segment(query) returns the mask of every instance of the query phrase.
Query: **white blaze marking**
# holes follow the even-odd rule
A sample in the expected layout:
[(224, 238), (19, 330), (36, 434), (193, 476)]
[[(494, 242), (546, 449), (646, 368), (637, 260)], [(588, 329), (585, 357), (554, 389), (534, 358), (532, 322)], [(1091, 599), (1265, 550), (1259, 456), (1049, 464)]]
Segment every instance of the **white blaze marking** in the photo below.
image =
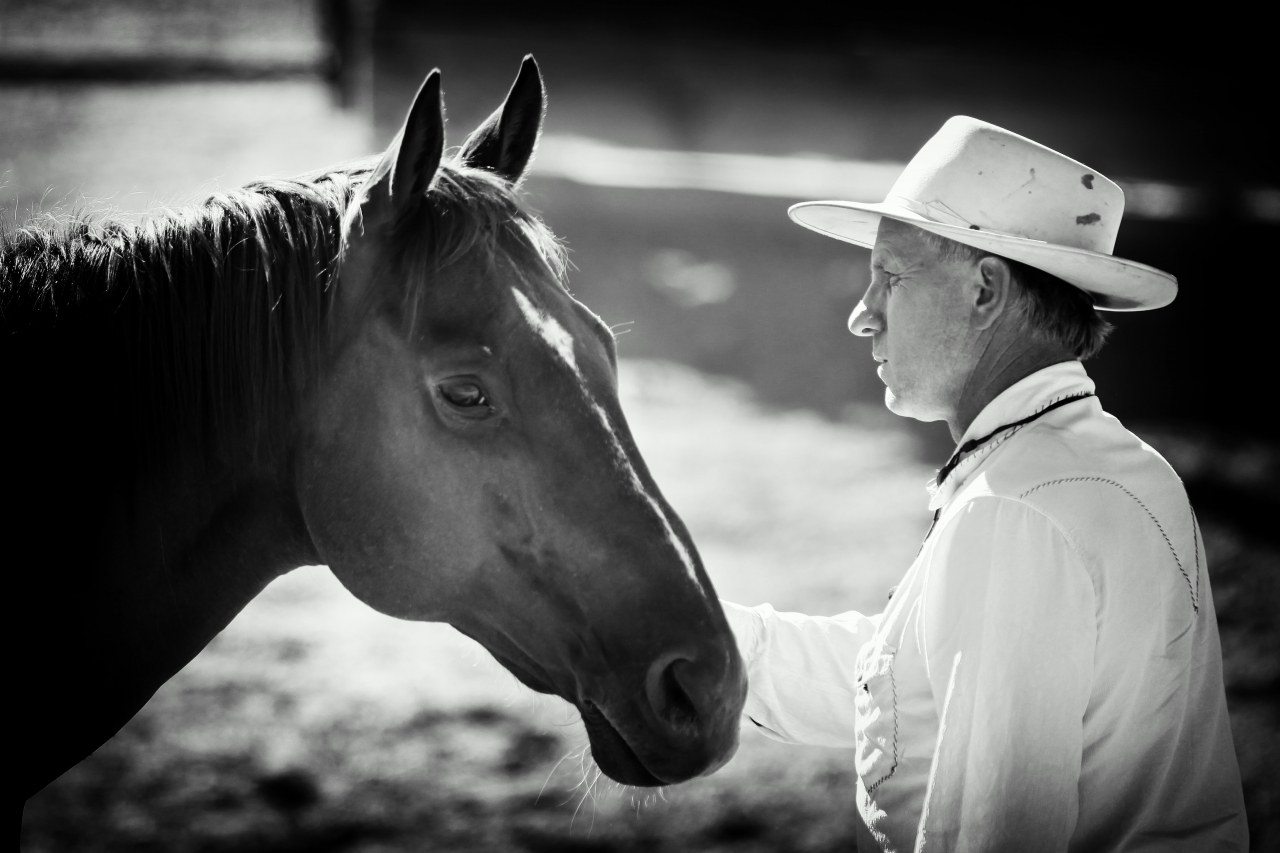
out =
[(574, 339), (557, 320), (544, 312), (540, 312), (520, 290), (512, 288), (518, 305), (525, 318), (543, 340), (547, 342), (561, 359), (571, 368), (581, 383), (582, 375), (577, 365), (574, 349)]
[(619, 465), (625, 470), (635, 491), (643, 497), (660, 520), (667, 538), (678, 554), (689, 577), (697, 587), (701, 587), (691, 556), (684, 543), (675, 532), (661, 506), (646, 490), (622, 447), (608, 413), (592, 398), (576, 361), (573, 338), (559, 322), (548, 314), (537, 309), (524, 293), (515, 288), (511, 288), (517, 304), (526, 320), (535, 331), (573, 372), (578, 381), (578, 387), (603, 427), (611, 443), (614, 455)]

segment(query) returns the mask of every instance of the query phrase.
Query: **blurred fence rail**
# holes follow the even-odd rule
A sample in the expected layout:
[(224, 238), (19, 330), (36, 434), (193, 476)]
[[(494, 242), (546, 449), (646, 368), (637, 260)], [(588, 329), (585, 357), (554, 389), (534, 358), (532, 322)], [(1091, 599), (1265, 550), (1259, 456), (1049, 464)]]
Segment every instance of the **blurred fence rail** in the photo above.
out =
[(329, 82), (343, 107), (358, 101), (367, 21), (373, 6), (360, 0), (210, 0), (198, 3), (169, 0), (34, 0), (8, 0), (0, 17), (0, 83), (65, 82), (86, 83), (223, 81), (321, 78)]

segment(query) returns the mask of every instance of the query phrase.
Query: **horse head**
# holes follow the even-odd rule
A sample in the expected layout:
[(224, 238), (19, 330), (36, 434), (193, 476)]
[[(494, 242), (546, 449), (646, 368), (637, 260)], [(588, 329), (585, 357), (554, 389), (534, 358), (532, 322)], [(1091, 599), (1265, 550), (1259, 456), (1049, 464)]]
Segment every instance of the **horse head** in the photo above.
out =
[(541, 74), (527, 56), (504, 103), (447, 158), (439, 71), (426, 77), (399, 132), (373, 170), (347, 220), (346, 248), (336, 286), (331, 350), (304, 417), (295, 466), (302, 512), (318, 554), (347, 588), (376, 610), (399, 618), (448, 622), (481, 645), (533, 690), (560, 695), (580, 709), (598, 766), (617, 781), (635, 785), (671, 784), (717, 769), (734, 754), (745, 691), (744, 669), (720, 606), (688, 533), (653, 481), (627, 427), (618, 398), (614, 339), (608, 327), (566, 290), (563, 249), (537, 217), (518, 206), (517, 194), (540, 134), (545, 101)]

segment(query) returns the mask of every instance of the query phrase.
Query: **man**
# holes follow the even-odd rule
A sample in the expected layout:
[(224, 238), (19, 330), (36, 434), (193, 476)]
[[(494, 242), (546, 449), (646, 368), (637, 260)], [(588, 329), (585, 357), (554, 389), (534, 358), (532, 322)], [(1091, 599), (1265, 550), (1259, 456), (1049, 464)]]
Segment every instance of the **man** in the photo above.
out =
[(1247, 850), (1248, 842), (1240, 779), (1226, 709), (1220, 649), (1203, 544), (1182, 484), (1165, 460), (1105, 412), (1081, 362), (1099, 351), (1110, 329), (1098, 310), (1135, 311), (1165, 306), (1177, 293), (1173, 275), (1111, 255), (1123, 208), (1122, 190), (1101, 174), (1036, 142), (961, 115), (950, 119), (913, 158), (882, 203), (823, 201), (796, 204), (788, 214), (802, 226), (871, 249), (871, 283), (848, 322), (852, 333), (868, 337), (889, 410), (908, 418), (946, 422), (958, 446), (931, 486), (934, 525), (882, 613), (818, 617), (725, 603), (750, 673), (746, 716), (766, 734), (781, 740), (854, 749), (860, 850), (1095, 851)]

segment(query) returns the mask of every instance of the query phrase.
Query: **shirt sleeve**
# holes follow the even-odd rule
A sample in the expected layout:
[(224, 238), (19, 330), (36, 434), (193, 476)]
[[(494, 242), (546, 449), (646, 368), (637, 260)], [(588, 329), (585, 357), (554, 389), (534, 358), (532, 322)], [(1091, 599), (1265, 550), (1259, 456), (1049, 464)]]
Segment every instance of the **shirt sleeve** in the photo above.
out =
[(984, 497), (971, 501), (937, 531), (924, 592), (923, 641), (926, 666), (939, 719), (939, 730), (916, 844), (920, 851), (1065, 851), (1076, 824), (1083, 743), (1083, 720), (1090, 692), (1096, 629), (1095, 591), (1088, 570), (1067, 536), (1048, 517), (1024, 503), (1008, 498)]
[(819, 746), (846, 747), (854, 746), (854, 663), (860, 649), (875, 631), (880, 615), (868, 616), (852, 611), (832, 616), (814, 616), (791, 612), (779, 612), (767, 604), (751, 607), (721, 601), (748, 672), (748, 694), (744, 710), (746, 720), (765, 735), (784, 742)]

